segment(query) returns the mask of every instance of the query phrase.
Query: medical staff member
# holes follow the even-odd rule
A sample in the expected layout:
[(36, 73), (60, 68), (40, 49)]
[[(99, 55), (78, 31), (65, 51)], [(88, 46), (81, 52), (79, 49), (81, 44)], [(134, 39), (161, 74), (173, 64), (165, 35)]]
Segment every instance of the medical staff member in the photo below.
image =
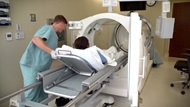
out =
[[(57, 59), (56, 52), (54, 51), (57, 47), (58, 41), (58, 37), (56, 33), (57, 32), (61, 33), (66, 27), (67, 23), (67, 21), (65, 17), (61, 15), (57, 15), (56, 17), (55, 15), (54, 21), (52, 25), (45, 25), (38, 29), (28, 46), (25, 51), (20, 61), (20, 66), (22, 73), (24, 84), (24, 86), (27, 86), (32, 84), (38, 81), (36, 78), (38, 72), (41, 72), (49, 69), (52, 63), (53, 59)], [(25, 92), (25, 96), (26, 100), (28, 100), (36, 102), (40, 102), (47, 98), (48, 96), (43, 90), (42, 84)]]

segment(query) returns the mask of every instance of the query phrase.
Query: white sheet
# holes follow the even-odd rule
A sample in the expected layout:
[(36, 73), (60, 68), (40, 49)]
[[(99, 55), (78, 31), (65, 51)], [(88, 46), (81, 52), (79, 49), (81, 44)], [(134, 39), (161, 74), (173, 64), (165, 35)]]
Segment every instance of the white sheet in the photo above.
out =
[(57, 54), (71, 54), (79, 56), (84, 59), (92, 65), (97, 71), (104, 68), (106, 66), (104, 65), (103, 65), (97, 51), (96, 50), (96, 46), (91, 47), (84, 50), (79, 49), (75, 49), (69, 46), (65, 45), (63, 45), (62, 48), (58, 48), (55, 50), (59, 53)]
[(60, 48), (57, 48), (56, 50), (58, 54), (72, 54), (80, 57), (84, 59), (92, 65), (97, 71), (104, 68), (106, 65), (103, 65), (100, 57), (97, 51), (97, 50), (105, 57), (107, 61), (107, 65), (113, 66), (116, 66), (117, 64), (118, 63), (114, 60), (116, 59), (124, 54), (123, 52), (117, 52), (116, 48), (114, 47), (113, 46), (106, 50), (103, 50), (95, 46), (93, 46), (83, 50), (81, 49), (76, 49), (66, 45), (64, 45)]

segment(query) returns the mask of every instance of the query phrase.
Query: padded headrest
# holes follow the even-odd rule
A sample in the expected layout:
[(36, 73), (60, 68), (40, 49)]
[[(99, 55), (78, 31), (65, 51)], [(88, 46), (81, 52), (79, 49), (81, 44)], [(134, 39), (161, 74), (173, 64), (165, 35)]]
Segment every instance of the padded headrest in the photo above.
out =
[(61, 55), (60, 60), (68, 67), (77, 73), (83, 75), (91, 76), (93, 74), (97, 72), (97, 70), (93, 67), (86, 61), (82, 58), (78, 57), (80, 56), (72, 55)]

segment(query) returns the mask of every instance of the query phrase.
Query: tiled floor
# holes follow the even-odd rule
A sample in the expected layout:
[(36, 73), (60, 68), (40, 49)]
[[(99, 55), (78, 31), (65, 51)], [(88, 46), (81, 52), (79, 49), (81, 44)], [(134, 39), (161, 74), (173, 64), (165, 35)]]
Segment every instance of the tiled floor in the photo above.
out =
[[(143, 98), (143, 103), (139, 106), (142, 107), (190, 107), (190, 91), (186, 89), (186, 93), (185, 95), (181, 95), (180, 91), (181, 93), (182, 84), (176, 84), (175, 87), (170, 87), (170, 84), (172, 81), (181, 80), (180, 76), (180, 72), (173, 68), (174, 65), (177, 60), (178, 59), (171, 58), (167, 60), (166, 59), (162, 65), (156, 68), (152, 68), (151, 72), (144, 88), (141, 94), (141, 98)], [(187, 78), (187, 75), (186, 76)]]

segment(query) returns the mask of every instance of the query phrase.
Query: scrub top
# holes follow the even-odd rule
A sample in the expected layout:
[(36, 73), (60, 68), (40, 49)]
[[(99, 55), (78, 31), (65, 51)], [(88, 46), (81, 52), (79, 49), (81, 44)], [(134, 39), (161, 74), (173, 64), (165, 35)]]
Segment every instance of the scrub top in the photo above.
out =
[[(32, 42), (30, 42), (20, 61), (20, 64), (30, 67), (36, 70), (37, 71), (43, 71), (49, 69), (51, 65), (53, 60), (52, 61), (51, 55), (38, 47)], [(58, 37), (52, 25), (45, 25), (43, 26), (36, 32), (34, 36), (37, 36), (43, 39), (50, 48), (54, 50), (57, 48), (58, 38)]]

